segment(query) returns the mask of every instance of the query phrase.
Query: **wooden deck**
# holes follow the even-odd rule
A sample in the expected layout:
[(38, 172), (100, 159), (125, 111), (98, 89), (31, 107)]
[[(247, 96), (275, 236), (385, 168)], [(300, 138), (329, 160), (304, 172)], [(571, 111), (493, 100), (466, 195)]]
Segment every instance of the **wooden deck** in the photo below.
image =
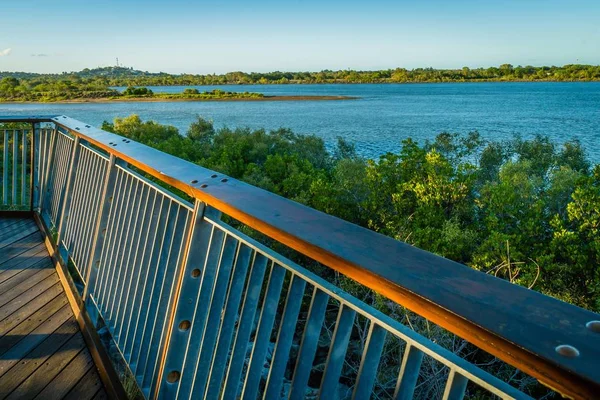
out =
[(81, 400), (107, 398), (106, 393), (78, 325), (38, 229), (33, 219), (1, 216), (0, 221), (0, 399), (72, 399)]

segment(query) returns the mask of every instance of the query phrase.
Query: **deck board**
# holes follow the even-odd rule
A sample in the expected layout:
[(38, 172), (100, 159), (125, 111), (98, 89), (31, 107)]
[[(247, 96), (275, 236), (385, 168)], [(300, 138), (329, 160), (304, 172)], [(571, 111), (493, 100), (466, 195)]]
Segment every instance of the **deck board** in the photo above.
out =
[(68, 398), (81, 400), (96, 398), (107, 398), (105, 390), (69, 304), (62, 285), (44, 245), (41, 233), (33, 219), (0, 216), (0, 399), (59, 399)]

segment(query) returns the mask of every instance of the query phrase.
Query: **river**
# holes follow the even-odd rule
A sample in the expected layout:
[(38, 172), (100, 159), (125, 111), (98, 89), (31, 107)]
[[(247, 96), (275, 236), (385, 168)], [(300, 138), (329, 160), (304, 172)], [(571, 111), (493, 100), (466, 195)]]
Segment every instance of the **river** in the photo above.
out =
[[(360, 97), (355, 100), (333, 101), (219, 102), (143, 102), (59, 104), (0, 104), (0, 115), (64, 114), (99, 127), (103, 121), (132, 114), (175, 126), (184, 132), (197, 115), (213, 120), (217, 126), (264, 128), (271, 129), (287, 127), (298, 133), (319, 135), (330, 146), (338, 135), (354, 143), (361, 154), (370, 157), (375, 157), (386, 152), (399, 150), (402, 139), (409, 137), (421, 141), (434, 138), (436, 134), (446, 131), (464, 133), (477, 130), (487, 139), (510, 139), (516, 134), (528, 139), (538, 134), (546, 135), (557, 142), (573, 139), (580, 140), (592, 161), (600, 163), (600, 82), (578, 83), (472, 83), (408, 84), (272, 85), (194, 86), (202, 91), (216, 89), (235, 91), (261, 92), (267, 95), (343, 95)], [(151, 87), (156, 92), (180, 92), (186, 87)]]

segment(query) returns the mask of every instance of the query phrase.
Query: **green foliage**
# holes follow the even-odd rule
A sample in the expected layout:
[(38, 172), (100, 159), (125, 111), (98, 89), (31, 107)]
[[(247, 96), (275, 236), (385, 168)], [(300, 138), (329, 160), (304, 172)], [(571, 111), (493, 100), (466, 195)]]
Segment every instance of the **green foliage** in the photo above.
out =
[[(135, 93), (135, 87), (181, 85), (179, 86), (242, 84), (333, 83), (399, 83), (422, 82), (471, 82), (494, 81), (600, 81), (600, 66), (571, 64), (560, 67), (554, 66), (549, 67), (515, 66), (504, 64), (499, 67), (448, 69), (418, 68), (411, 70), (400, 68), (376, 71), (328, 70), (317, 72), (290, 72), (246, 73), (237, 71), (219, 75), (213, 74), (205, 75), (153, 73), (118, 67), (109, 67), (88, 69), (78, 72), (55, 74), (41, 74), (18, 72), (0, 72), (0, 101), (53, 101), (71, 99), (109, 98), (122, 95), (110, 87), (127, 86), (126, 95), (132, 96), (148, 96), (152, 93)], [(160, 94), (161, 98), (179, 98), (222, 98), (233, 97), (228, 92), (218, 91), (200, 93), (197, 89), (186, 89), (180, 94)], [(262, 96), (257, 93), (236, 93), (234, 97), (256, 98)]]
[(83, 80), (75, 76), (67, 78), (63, 77), (57, 78), (50, 78), (43, 75), (19, 79), (10, 75), (6, 75), (0, 81), (0, 101), (35, 101), (40, 102), (66, 100), (69, 99), (83, 99), (106, 98), (120, 95), (118, 91), (110, 89), (102, 82), (96, 80), (90, 79)]
[(211, 100), (232, 99), (256, 99), (265, 97), (262, 93), (233, 92), (218, 90), (200, 92), (196, 89), (185, 89), (183, 93), (161, 93), (155, 94), (152, 90), (145, 87), (136, 87), (133, 82), (127, 82), (128, 86), (122, 93), (109, 87), (109, 82), (106, 77), (82, 78), (78, 75), (63, 76), (55, 77), (51, 75), (35, 75), (18, 78), (9, 74), (3, 77), (0, 72), (0, 102), (14, 101), (25, 102), (47, 102), (77, 100), (82, 101), (100, 99), (131, 99), (155, 98), (168, 100), (173, 99)]
[(236, 92), (224, 91), (217, 89), (210, 91), (201, 92), (197, 89), (186, 88), (182, 93), (163, 93), (157, 94), (154, 96), (166, 99), (181, 99), (212, 100), (235, 99), (253, 99), (264, 98), (263, 93)]
[(153, 91), (145, 87), (137, 87), (129, 86), (123, 91), (123, 95), (125, 96), (129, 96), (142, 97), (151, 96), (154, 94)]
[[(514, 67), (509, 64), (504, 64), (499, 67), (450, 69), (444, 70), (429, 68), (418, 68), (411, 70), (400, 68), (376, 71), (328, 70), (317, 72), (282, 72), (256, 73), (232, 72), (220, 75), (213, 74), (207, 75), (152, 73), (119, 67), (107, 67), (60, 74), (42, 74), (18, 72), (0, 72), (0, 102), (13, 101), (54, 102), (53, 101), (127, 98), (132, 99), (149, 97), (169, 100), (174, 99), (207, 100), (240, 99), (258, 99), (264, 97), (262, 93), (230, 92), (219, 90), (204, 92), (189, 87), (181, 93), (161, 93), (155, 94), (146, 86), (180, 86), (238, 84), (339, 83), (385, 83), (515, 81), (600, 81), (600, 66), (586, 65), (571, 65), (546, 67), (520, 66)], [(122, 93), (111, 88), (117, 86), (127, 86), (126, 90)], [(576, 144), (572, 150), (577, 151)], [(524, 148), (524, 152), (532, 150)]]
[[(172, 127), (142, 121), (135, 115), (104, 124), (104, 128), (318, 209), (435, 253), (594, 311), (600, 311), (600, 197), (600, 165), (592, 169), (580, 144), (574, 140), (560, 146), (541, 136), (530, 140), (517, 138), (504, 142), (486, 142), (475, 132), (464, 135), (443, 133), (423, 145), (406, 138), (399, 153), (388, 153), (375, 160), (367, 160), (357, 156), (353, 145), (340, 138), (334, 150), (329, 154), (322, 139), (314, 136), (298, 135), (287, 129), (269, 131), (244, 128), (215, 128), (211, 122), (201, 118), (194, 122), (185, 136)], [(357, 285), (346, 282), (350, 290), (362, 293)], [(319, 273), (334, 275), (330, 270), (325, 269)]]

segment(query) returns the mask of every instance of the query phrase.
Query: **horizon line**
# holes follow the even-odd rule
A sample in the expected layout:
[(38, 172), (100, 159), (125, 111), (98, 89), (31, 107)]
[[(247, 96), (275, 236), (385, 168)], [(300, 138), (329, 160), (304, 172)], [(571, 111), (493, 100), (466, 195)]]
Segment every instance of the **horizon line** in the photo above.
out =
[(0, 71), (0, 74), (6, 73), (13, 74), (20, 73), (42, 75), (60, 75), (78, 73), (87, 70), (94, 70), (108, 68), (116, 68), (137, 71), (152, 74), (183, 75), (224, 75), (232, 73), (254, 74), (281, 73), (315, 73), (328, 71), (335, 72), (344, 71), (367, 72), (390, 71), (401, 69), (412, 71), (422, 69), (429, 69), (441, 71), (448, 70), (461, 70), (466, 67), (472, 70), (495, 68), (499, 68), (504, 65), (510, 65), (514, 68), (523, 68), (527, 67), (540, 68), (562, 68), (570, 66), (600, 67), (600, 64), (589, 64), (569, 63), (561, 65), (534, 65), (528, 64), (524, 65), (520, 64), (516, 65), (509, 63), (504, 63), (499, 65), (481, 66), (474, 67), (466, 65), (461, 67), (449, 68), (434, 67), (430, 66), (426, 67), (416, 67), (410, 68), (398, 66), (397, 67), (376, 69), (355, 69), (351, 68), (341, 69), (332, 69), (328, 68), (317, 70), (283, 70), (277, 69), (260, 72), (258, 71), (252, 71), (248, 72), (240, 70), (232, 70), (225, 72), (200, 73), (188, 72), (171, 73), (163, 71), (154, 72), (121, 65), (114, 65), (98, 66), (91, 68), (87, 67), (78, 71), (44, 72), (18, 71)]

